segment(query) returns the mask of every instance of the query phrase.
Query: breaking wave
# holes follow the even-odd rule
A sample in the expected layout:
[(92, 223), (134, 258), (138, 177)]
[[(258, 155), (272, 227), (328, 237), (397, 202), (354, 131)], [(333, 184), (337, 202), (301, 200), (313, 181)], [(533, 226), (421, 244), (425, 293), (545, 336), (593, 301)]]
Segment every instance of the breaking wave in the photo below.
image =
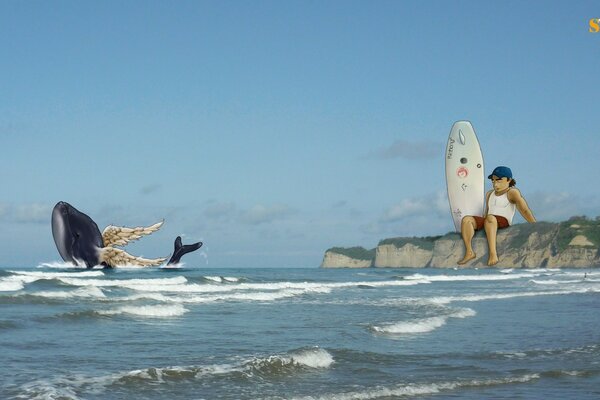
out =
[(33, 381), (19, 387), (20, 393), (15, 397), (21, 399), (78, 399), (90, 392), (97, 394), (113, 389), (127, 387), (132, 390), (137, 386), (145, 387), (149, 384), (189, 381), (214, 377), (225, 377), (231, 379), (247, 379), (257, 378), (261, 380), (300, 373), (305, 370), (328, 369), (335, 361), (330, 353), (318, 347), (295, 350), (285, 354), (251, 358), (238, 362), (223, 364), (192, 366), (178, 366), (154, 367), (110, 374), (102, 376), (93, 377), (76, 374), (58, 377), (53, 379)]
[(318, 396), (314, 396), (294, 397), (293, 400), (355, 400), (359, 399), (364, 400), (385, 398), (408, 397), (427, 395), (464, 388), (482, 388), (490, 386), (517, 384), (527, 383), (540, 378), (540, 374), (529, 374), (498, 379), (476, 380), (468, 380), (452, 382), (429, 383), (400, 385), (389, 387), (378, 387), (371, 389), (367, 389), (360, 391), (347, 392)]
[(100, 310), (95, 312), (101, 315), (131, 315), (135, 316), (156, 318), (175, 317), (181, 316), (187, 312), (188, 310), (181, 305), (164, 305), (156, 306), (147, 305), (143, 306), (125, 306), (110, 310)]
[(389, 323), (381, 326), (374, 326), (371, 328), (374, 332), (395, 335), (400, 335), (424, 333), (430, 332), (445, 325), (449, 318), (466, 318), (476, 315), (475, 311), (469, 308), (463, 308), (451, 314), (425, 318), (421, 318), (409, 321), (405, 321), (393, 323)]
[(413, 299), (420, 302), (424, 300), (438, 304), (448, 304), (454, 302), (475, 302), (489, 300), (495, 300), (516, 298), (523, 297), (549, 296), (560, 295), (595, 293), (599, 292), (600, 288), (582, 288), (582, 289), (551, 291), (536, 291), (524, 292), (502, 293), (479, 295), (447, 296), (432, 297), (427, 299)]

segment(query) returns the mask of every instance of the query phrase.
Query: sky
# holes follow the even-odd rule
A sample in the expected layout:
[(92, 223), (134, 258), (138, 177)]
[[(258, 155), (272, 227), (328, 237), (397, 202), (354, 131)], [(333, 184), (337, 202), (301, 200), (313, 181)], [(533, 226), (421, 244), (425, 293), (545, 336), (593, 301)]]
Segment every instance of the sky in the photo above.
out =
[(505, 1), (501, 2), (457, 1), (125, 1), (0, 1), (0, 265), (22, 267), (60, 259), (51, 235), (50, 214), (55, 202), (66, 201), (92, 217), (99, 225), (146, 226), (165, 219), (162, 230), (127, 247), (128, 252), (153, 258), (170, 254), (176, 235), (183, 235), (184, 243), (202, 240), (205, 247), (183, 259), (192, 267), (318, 267), (326, 249), (334, 246), (374, 248), (381, 239), (400, 236), (442, 235), (453, 229), (445, 188), (444, 151), (451, 126), (457, 120), (471, 120), (479, 139), (488, 173), (498, 164), (511, 167), (520, 189), (538, 220), (560, 221), (575, 215), (600, 216), (600, 186), (597, 181), (600, 134), (600, 33), (589, 32), (589, 19), (600, 18), (600, 2)]

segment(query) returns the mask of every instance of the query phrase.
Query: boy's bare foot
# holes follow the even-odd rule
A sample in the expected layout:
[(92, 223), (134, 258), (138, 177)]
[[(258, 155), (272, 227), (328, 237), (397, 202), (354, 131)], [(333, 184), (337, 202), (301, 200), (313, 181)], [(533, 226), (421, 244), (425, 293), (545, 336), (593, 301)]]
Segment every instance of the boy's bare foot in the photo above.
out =
[(487, 264), (488, 266), (492, 266), (498, 263), (499, 260), (497, 255), (490, 255), (488, 259), (488, 263)]
[(469, 261), (476, 258), (476, 254), (473, 252), (467, 252), (462, 260), (458, 261), (457, 265), (463, 265), (467, 263)]

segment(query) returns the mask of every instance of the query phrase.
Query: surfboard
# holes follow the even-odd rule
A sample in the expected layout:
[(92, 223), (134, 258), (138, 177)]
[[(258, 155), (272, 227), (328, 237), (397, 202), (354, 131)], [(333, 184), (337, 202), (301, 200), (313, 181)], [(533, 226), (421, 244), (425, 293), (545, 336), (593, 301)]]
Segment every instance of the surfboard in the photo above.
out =
[(463, 217), (468, 215), (483, 216), (484, 210), (484, 163), (480, 145), (472, 125), (469, 121), (459, 121), (454, 123), (450, 132), (446, 149), (446, 158), (445, 163), (447, 190), (451, 213), (456, 231), (461, 232), (461, 221)]

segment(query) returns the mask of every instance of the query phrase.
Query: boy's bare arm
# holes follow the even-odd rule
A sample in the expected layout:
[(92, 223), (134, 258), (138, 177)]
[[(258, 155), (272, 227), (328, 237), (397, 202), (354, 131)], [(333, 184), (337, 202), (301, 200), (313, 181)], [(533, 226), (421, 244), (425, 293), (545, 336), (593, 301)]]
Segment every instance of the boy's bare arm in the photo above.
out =
[(513, 189), (508, 191), (508, 198), (510, 202), (515, 204), (517, 208), (525, 220), (531, 223), (536, 222), (536, 220), (532, 212), (529, 208), (527, 203), (523, 196), (521, 195), (520, 191), (516, 189)]
[(488, 214), (489, 210), (489, 198), (493, 191), (494, 190), (491, 190), (487, 192), (485, 198), (486, 196), (485, 205), (485, 209), (484, 213), (483, 218), (486, 218)]

